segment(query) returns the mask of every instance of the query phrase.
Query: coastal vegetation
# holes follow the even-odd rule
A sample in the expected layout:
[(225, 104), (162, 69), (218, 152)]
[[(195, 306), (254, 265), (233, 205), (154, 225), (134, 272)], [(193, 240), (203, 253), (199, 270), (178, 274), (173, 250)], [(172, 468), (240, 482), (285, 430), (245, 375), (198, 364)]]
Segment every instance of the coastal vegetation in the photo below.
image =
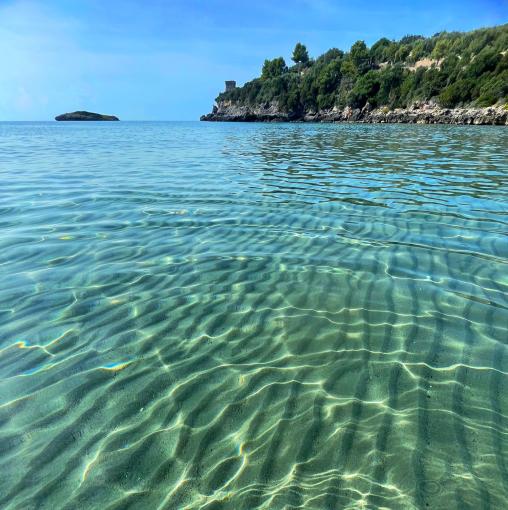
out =
[(276, 103), (281, 110), (297, 115), (303, 112), (340, 108), (364, 108), (367, 104), (372, 107), (405, 108), (416, 102), (434, 102), (445, 108), (451, 108), (469, 105), (483, 107), (506, 102), (508, 95), (508, 24), (500, 26), (481, 29), (465, 33), (457, 32), (440, 32), (431, 37), (408, 35), (396, 42), (383, 37), (369, 48), (362, 40), (356, 41), (348, 51), (333, 48), (316, 58), (310, 58), (306, 46), (297, 42), (292, 55), (293, 65), (287, 65), (283, 57), (265, 60), (260, 77), (219, 95), (216, 100), (219, 104), (227, 101), (252, 106)]

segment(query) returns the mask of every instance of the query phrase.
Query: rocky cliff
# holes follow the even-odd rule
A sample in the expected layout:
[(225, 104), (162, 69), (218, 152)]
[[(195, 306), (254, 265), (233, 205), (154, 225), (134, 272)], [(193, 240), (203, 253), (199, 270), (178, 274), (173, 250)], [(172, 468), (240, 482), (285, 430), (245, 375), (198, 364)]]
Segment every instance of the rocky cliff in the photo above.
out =
[(432, 103), (416, 103), (405, 109), (372, 108), (368, 103), (363, 109), (355, 109), (348, 107), (342, 109), (336, 108), (314, 112), (288, 113), (281, 110), (276, 103), (254, 106), (245, 105), (228, 101), (224, 101), (217, 104), (210, 113), (201, 117), (201, 121), (286, 122), (347, 122), (370, 123), (403, 123), (436, 124), (496, 125), (508, 125), (508, 109), (504, 106), (496, 106), (485, 108), (461, 108), (447, 109)]
[(55, 117), (55, 121), (116, 121), (120, 120), (116, 116), (100, 114), (86, 111), (74, 111), (76, 112), (62, 114)]
[(279, 107), (277, 103), (273, 103), (262, 105), (253, 106), (243, 105), (239, 103), (235, 103), (230, 101), (224, 101), (217, 104), (209, 114), (201, 116), (200, 120), (205, 121), (226, 121), (230, 122), (237, 121), (249, 122), (253, 121), (264, 122), (277, 121), (282, 122), (302, 120), (298, 115), (292, 115), (282, 111)]

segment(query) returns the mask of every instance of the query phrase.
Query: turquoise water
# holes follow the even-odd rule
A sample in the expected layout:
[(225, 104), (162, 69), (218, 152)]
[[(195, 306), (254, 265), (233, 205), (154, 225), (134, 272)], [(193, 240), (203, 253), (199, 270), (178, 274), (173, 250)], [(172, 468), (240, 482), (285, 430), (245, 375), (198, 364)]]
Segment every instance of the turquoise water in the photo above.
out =
[(343, 509), (505, 509), (508, 495), (508, 129), (499, 127), (133, 123), (0, 123), (0, 507), (10, 509)]

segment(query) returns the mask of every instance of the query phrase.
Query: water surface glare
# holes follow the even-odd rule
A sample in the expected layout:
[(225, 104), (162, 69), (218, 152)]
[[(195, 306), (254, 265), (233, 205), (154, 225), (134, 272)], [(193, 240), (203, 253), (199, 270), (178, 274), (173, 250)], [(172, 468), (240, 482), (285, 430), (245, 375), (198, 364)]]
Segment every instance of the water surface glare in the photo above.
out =
[(13, 509), (316, 509), (505, 509), (508, 505), (508, 129), (501, 127), (151, 123), (0, 123), (0, 508)]

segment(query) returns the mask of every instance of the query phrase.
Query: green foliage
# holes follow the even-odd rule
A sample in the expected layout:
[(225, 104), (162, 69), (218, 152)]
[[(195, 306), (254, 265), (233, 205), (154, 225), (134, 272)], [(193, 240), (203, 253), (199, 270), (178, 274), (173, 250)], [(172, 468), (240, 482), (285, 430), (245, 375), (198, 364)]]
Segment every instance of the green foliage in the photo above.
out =
[(424, 39), (424, 37), (420, 35), (405, 35), (400, 41), (400, 43), (405, 45), (408, 44), (414, 43), (416, 41), (420, 41)]
[(351, 58), (347, 57), (349, 58), (344, 59), (341, 64), (341, 72), (342, 74), (345, 78), (354, 79), (357, 77), (358, 73), (357, 67), (356, 67)]
[(479, 91), (480, 95), (477, 102), (480, 106), (491, 106), (501, 99), (508, 97), (508, 70), (503, 70), (500, 74), (486, 81), (481, 87)]
[(332, 48), (318, 58), (316, 61), (317, 64), (324, 63), (330, 63), (331, 61), (338, 60), (342, 59), (344, 55), (344, 52), (336, 48)]
[(389, 53), (389, 48), (395, 44), (386, 38), (382, 38), (373, 45), (370, 50), (370, 55), (373, 61), (378, 64), (382, 62), (387, 62)]
[(459, 104), (466, 103), (470, 101), (472, 97), (475, 84), (473, 80), (469, 79), (461, 79), (451, 84), (442, 90), (439, 96), (439, 100), (440, 104), (446, 107), (453, 107)]
[(397, 65), (388, 67), (381, 71), (375, 73), (378, 76), (379, 88), (375, 97), (369, 98), (369, 102), (374, 106), (381, 105), (389, 105), (393, 107), (405, 106), (402, 103), (403, 94), (401, 90), (401, 86), (406, 80), (408, 84), (413, 83), (410, 79), (414, 77), (414, 73), (404, 72), (404, 68), (400, 65)]
[(432, 59), (440, 59), (444, 57), (445, 55), (449, 53), (449, 40), (445, 38), (444, 38), (437, 41), (431, 54)]
[(487, 72), (494, 70), (501, 59), (501, 54), (497, 51), (490, 47), (485, 47), (473, 58), (467, 70), (467, 75), (471, 77), (476, 78)]
[(306, 46), (298, 42), (295, 46), (294, 51), (293, 49), (292, 60), (297, 64), (305, 64), (309, 61), (309, 57), (308, 52)]
[(405, 45), (403, 44), (402, 46), (401, 44), (395, 54), (394, 58), (395, 62), (405, 62), (409, 59), (408, 58), (411, 53), (411, 48), (409, 45)]
[[(508, 101), (508, 24), (466, 33), (443, 32), (428, 38), (416, 35), (407, 35), (398, 42), (382, 38), (369, 49), (363, 40), (355, 42), (348, 53), (334, 47), (314, 60), (310, 60), (306, 47), (298, 42), (294, 49), (292, 59), (296, 65), (288, 68), (282, 57), (264, 61), (261, 77), (247, 83), (242, 87), (220, 94), (217, 100), (230, 100), (252, 105), (276, 102), (289, 113), (298, 114), (302, 112), (348, 106), (360, 108), (369, 103), (374, 106), (391, 108), (408, 106), (416, 101), (436, 100), (446, 108), (469, 104), (487, 106)], [(418, 62), (424, 59), (428, 62), (424, 67)]]
[(371, 98), (374, 102), (377, 94), (380, 89), (380, 75), (374, 71), (370, 71), (359, 78), (352, 90), (349, 97), (349, 104), (355, 108), (362, 108)]
[(267, 79), (279, 77), (287, 71), (287, 67), (285, 62), (283, 58), (279, 57), (272, 60), (265, 60), (262, 70), (262, 74), (261, 79)]
[(350, 52), (350, 57), (357, 69), (361, 72), (367, 71), (370, 63), (370, 54), (368, 49), (364, 41), (359, 40), (352, 45)]

